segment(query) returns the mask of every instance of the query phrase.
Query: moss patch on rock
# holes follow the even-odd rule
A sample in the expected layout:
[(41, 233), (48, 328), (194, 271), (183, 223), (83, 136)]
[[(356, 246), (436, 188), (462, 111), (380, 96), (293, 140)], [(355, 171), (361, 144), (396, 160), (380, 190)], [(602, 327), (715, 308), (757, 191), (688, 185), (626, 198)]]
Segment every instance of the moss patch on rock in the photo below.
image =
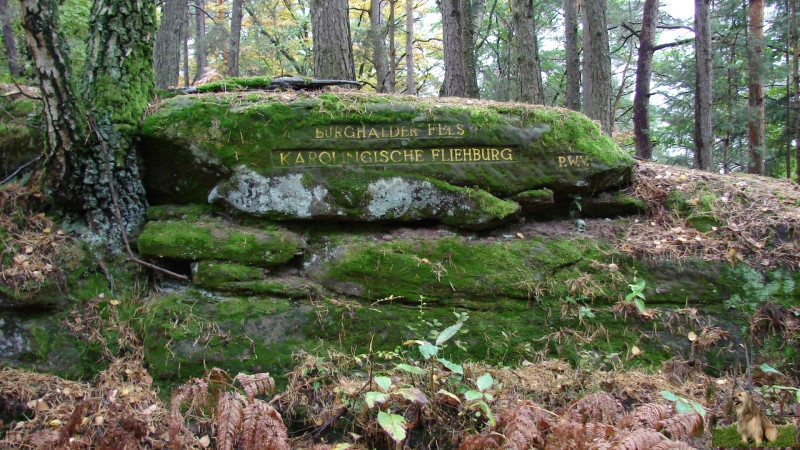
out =
[(271, 230), (242, 227), (209, 218), (201, 221), (154, 221), (148, 222), (138, 240), (139, 252), (147, 257), (194, 261), (201, 260), (222, 260), (262, 267), (269, 267), (284, 264), (293, 258), (298, 252), (302, 252), (303, 244), (298, 236), (288, 231), (275, 229)]

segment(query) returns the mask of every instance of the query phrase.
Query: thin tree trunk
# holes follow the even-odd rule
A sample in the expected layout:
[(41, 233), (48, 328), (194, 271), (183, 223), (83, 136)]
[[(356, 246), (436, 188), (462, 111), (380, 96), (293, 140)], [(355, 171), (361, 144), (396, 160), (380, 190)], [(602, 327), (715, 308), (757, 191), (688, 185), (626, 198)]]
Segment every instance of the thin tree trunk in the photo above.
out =
[(187, 6), (187, 0), (166, 0), (163, 4), (162, 8), (161, 23), (156, 34), (155, 55), (155, 82), (157, 88), (164, 89), (177, 87), (180, 73), (180, 57), (182, 37), (184, 33), (183, 11)]
[(795, 159), (797, 182), (800, 183), (800, 72), (799, 68), (800, 64), (800, 35), (798, 37), (797, 0), (790, 0), (791, 18), (791, 34), (790, 32), (792, 59), (791, 67), (792, 75), (792, 88), (794, 95), (794, 108), (795, 112), (793, 126), (789, 135), (794, 136), (795, 144)]
[(695, 113), (695, 119), (694, 141), (695, 145), (694, 162), (697, 168), (703, 170), (711, 170), (713, 166), (713, 139), (712, 106), (713, 102), (712, 93), (713, 78), (712, 74), (713, 66), (710, 11), (711, 5), (710, 0), (695, 0), (695, 52), (696, 56)]
[(748, 53), (748, 103), (750, 117), (748, 123), (748, 144), (749, 154), (748, 173), (757, 174), (764, 174), (765, 115), (762, 71), (764, 55), (763, 29), (764, 25), (764, 7), (763, 0), (749, 0), (748, 41), (747, 47)]
[(512, 27), (514, 31), (513, 44), (515, 59), (517, 91), (516, 98), (519, 102), (538, 104), (543, 104), (542, 83), (538, 52), (538, 45), (535, 27), (533, 5), (531, 0), (513, 0), (511, 5), (512, 11)]
[(462, 29), (465, 25), (461, 7), (461, 0), (441, 0), (440, 5), (442, 16), (444, 60), (444, 79), (442, 87), (442, 96), (455, 97), (468, 97), (468, 91), (467, 70), (462, 49), (465, 47), (463, 42), (464, 34)]
[(370, 20), (370, 40), (372, 48), (373, 63), (376, 73), (376, 92), (380, 93), (389, 92), (387, 79), (388, 71), (388, 60), (385, 47), (384, 30), (382, 24), (382, 10), (381, 5), (383, 0), (371, 0), (369, 16)]
[(413, 0), (406, 0), (406, 32), (405, 36), (406, 66), (406, 94), (411, 95), (416, 95), (414, 66), (413, 49), (413, 32), (414, 28), (413, 9)]
[(227, 76), (238, 77), (239, 75), (239, 57), (241, 33), (243, 0), (233, 0), (232, 8), (228, 55), (227, 64)]
[(21, 69), (18, 62), (17, 49), (12, 26), (8, 11), (8, 4), (7, 0), (0, 0), (0, 20), (2, 23), (2, 27), (3, 41), (9, 72), (12, 77), (19, 77), (21, 73)]
[(395, 38), (396, 30), (396, 17), (395, 12), (396, 0), (388, 0), (389, 6), (389, 14), (387, 24), (387, 36), (389, 45), (388, 54), (389, 69), (387, 78), (388, 92), (394, 93), (396, 89), (397, 61), (397, 55)]
[(316, 78), (324, 79), (355, 80), (355, 71), (350, 30), (348, 5), (347, 0), (311, 0), (312, 31), (314, 60), (314, 74)]
[(194, 50), (196, 69), (194, 80), (195, 82), (205, 73), (207, 65), (206, 33), (205, 20), (206, 15), (205, 8), (205, 0), (194, 0), (195, 4), (195, 41)]
[(645, 0), (643, 11), (642, 26), (639, 36), (639, 46), (636, 75), (635, 92), (633, 103), (633, 121), (636, 152), (637, 157), (648, 160), (652, 158), (653, 145), (650, 137), (649, 116), (650, 82), (654, 49), (653, 47), (658, 16), (659, 0)]
[(190, 35), (189, 18), (189, 13), (188, 2), (187, 7), (183, 9), (183, 15), (182, 22), (184, 25), (182, 31), (182, 36), (181, 40), (182, 44), (182, 53), (183, 71), (184, 87), (187, 88), (191, 85), (190, 81), (189, 52), (189, 39)]
[(467, 96), (471, 98), (479, 98), (479, 89), (477, 81), (477, 57), (475, 49), (475, 43), (480, 21), (485, 4), (485, 0), (460, 0), (461, 14), (464, 20), (462, 30), (463, 35), (461, 52), (462, 51), (465, 64), (467, 87)]
[(600, 122), (602, 130), (610, 135), (613, 130), (613, 118), (611, 112), (611, 77), (610, 58), (606, 14), (606, 0), (583, 0), (584, 4), (583, 13), (583, 87), (584, 113), (591, 118)]
[(566, 65), (565, 107), (573, 110), (580, 111), (581, 103), (581, 97), (580, 93), (581, 79), (579, 50), (578, 35), (579, 13), (579, 0), (565, 0), (564, 4), (565, 16), (565, 43)]

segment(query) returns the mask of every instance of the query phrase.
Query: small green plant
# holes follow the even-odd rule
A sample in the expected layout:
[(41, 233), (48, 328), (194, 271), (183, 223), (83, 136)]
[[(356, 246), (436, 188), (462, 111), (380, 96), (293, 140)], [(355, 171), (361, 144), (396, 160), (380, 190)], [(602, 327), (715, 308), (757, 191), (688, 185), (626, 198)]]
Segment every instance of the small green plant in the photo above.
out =
[(670, 391), (660, 391), (661, 396), (669, 401), (674, 402), (676, 411), (680, 414), (685, 414), (694, 411), (701, 415), (703, 417), (705, 417), (705, 410), (701, 404), (695, 401), (691, 401), (677, 395)]
[(645, 302), (644, 304), (645, 298), (644, 291), (646, 284), (645, 279), (636, 280), (636, 277), (634, 277), (634, 284), (628, 284), (631, 292), (626, 295), (625, 300), (627, 302), (632, 302), (641, 313), (643, 313), (646, 311)]

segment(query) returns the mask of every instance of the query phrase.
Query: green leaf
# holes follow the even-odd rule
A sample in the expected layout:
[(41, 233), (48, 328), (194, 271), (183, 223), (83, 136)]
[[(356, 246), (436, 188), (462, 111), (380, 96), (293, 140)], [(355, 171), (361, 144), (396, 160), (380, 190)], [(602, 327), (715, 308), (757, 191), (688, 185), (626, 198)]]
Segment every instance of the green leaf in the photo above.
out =
[(781, 375), (783, 375), (782, 373), (765, 363), (762, 363), (760, 367), (761, 370), (766, 373), (773, 373)]
[(694, 410), (703, 417), (705, 417), (705, 410), (702, 405), (697, 402), (692, 402), (691, 405)]
[(468, 390), (463, 393), (464, 395), (465, 400), (470, 401), (478, 400), (483, 399), (483, 394), (480, 392), (472, 390)]
[(660, 393), (664, 399), (669, 400), (667, 401), (677, 402), (679, 399), (675, 394), (670, 391), (660, 391)]
[(458, 321), (457, 323), (447, 328), (440, 333), (437, 337), (436, 342), (436, 347), (441, 345), (454, 336), (463, 325), (463, 321)]
[(595, 314), (592, 312), (591, 308), (589, 308), (585, 306), (581, 306), (579, 313), (579, 318), (587, 318), (591, 319), (595, 318)]
[(463, 366), (451, 362), (443, 358), (438, 358), (437, 360), (449, 370), (454, 373), (461, 375), (464, 375)]
[(409, 373), (419, 375), (424, 375), (425, 371), (422, 369), (418, 367), (407, 364), (401, 363), (402, 364), (398, 364), (395, 368), (396, 369), (402, 370)]
[(682, 400), (678, 400), (675, 405), (676, 411), (680, 414), (685, 414), (693, 411), (693, 409), (691, 405)]
[(496, 424), (496, 419), (489, 406), (486, 402), (482, 401), (481, 400), (478, 404), (481, 409), (484, 413), (487, 418), (488, 423), (490, 427), (494, 427)]
[(488, 388), (495, 382), (492, 377), (489, 373), (485, 373), (476, 380), (476, 384), (478, 388), (481, 392), (485, 391)]
[(644, 302), (641, 298), (635, 298), (633, 302), (639, 311), (643, 313), (647, 310), (646, 309)]
[(402, 415), (391, 414), (381, 411), (378, 415), (378, 422), (381, 426), (394, 441), (399, 443), (406, 438), (406, 423)]
[(383, 392), (388, 392), (388, 391), (392, 384), (392, 382), (391, 378), (384, 376), (376, 376), (375, 378), (374, 376), (374, 381), (379, 387)]
[(427, 341), (423, 341), (418, 347), (420, 352), (426, 361), (430, 358), (438, 353), (439, 347), (436, 346)]
[(442, 389), (436, 392), (438, 393), (436, 394), (441, 394), (452, 399), (457, 403), (461, 403), (460, 399), (454, 394), (446, 390)]
[(369, 408), (373, 408), (377, 404), (381, 404), (386, 402), (390, 397), (386, 394), (381, 392), (373, 391), (368, 391), (365, 395), (365, 401)]

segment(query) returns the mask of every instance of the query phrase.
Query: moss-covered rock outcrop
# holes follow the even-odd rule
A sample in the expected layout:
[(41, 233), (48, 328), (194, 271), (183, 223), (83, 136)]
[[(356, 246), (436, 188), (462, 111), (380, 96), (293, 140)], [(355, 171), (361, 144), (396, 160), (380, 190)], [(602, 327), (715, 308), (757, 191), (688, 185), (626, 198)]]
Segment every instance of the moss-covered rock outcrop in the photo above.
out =
[[(154, 204), (211, 201), (250, 214), (273, 219), (318, 219), (363, 222), (385, 221), (406, 222), (434, 219), (453, 226), (477, 229), (492, 227), (516, 218), (520, 207), (511, 199), (528, 191), (552, 192), (552, 203), (569, 202), (569, 194), (591, 195), (629, 183), (634, 160), (618, 148), (592, 121), (577, 112), (540, 106), (358, 94), (251, 93), (203, 94), (175, 97), (161, 102), (143, 123), (141, 147), (147, 169), (145, 177), (149, 197)], [(534, 202), (534, 214), (548, 203)]]

